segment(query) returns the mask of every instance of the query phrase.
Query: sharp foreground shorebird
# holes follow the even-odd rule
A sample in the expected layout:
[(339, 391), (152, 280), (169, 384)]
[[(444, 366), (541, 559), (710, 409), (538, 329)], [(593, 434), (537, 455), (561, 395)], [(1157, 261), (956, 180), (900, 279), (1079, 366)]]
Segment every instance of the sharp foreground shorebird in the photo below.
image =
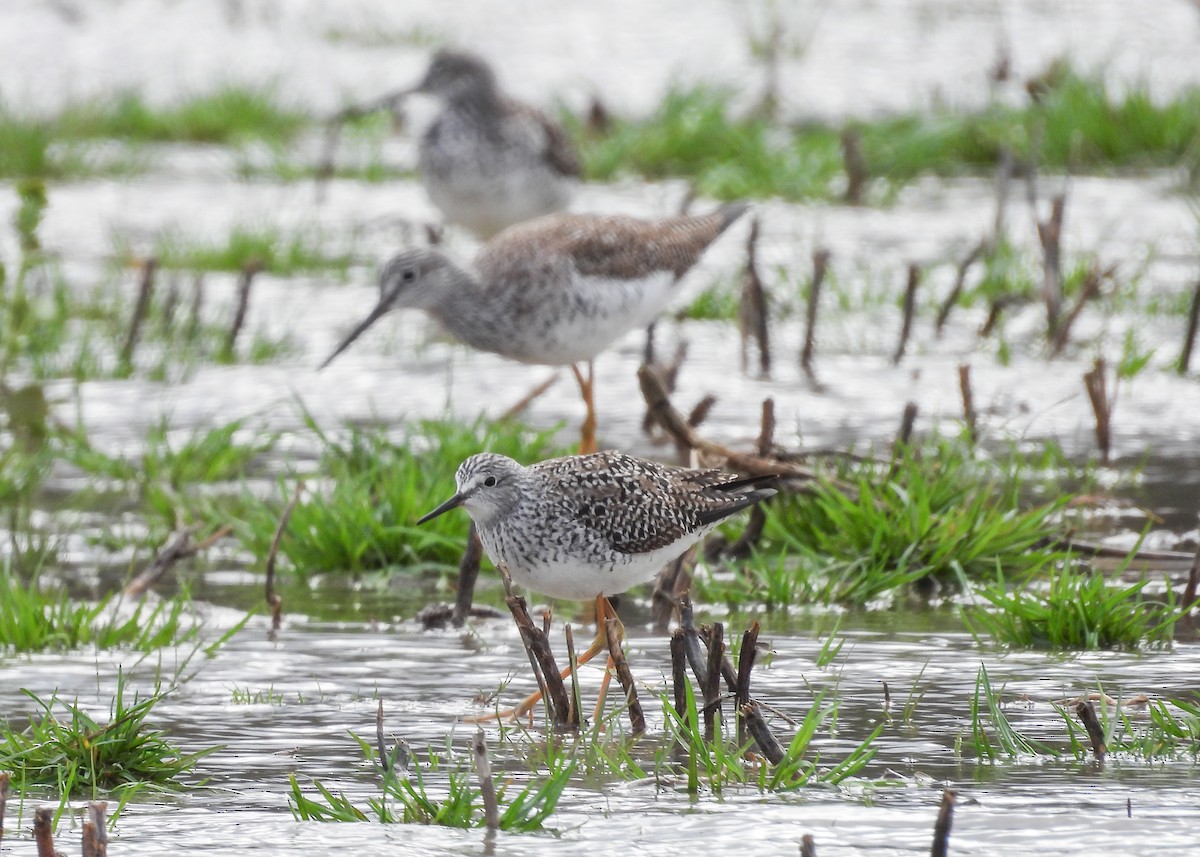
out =
[(442, 100), (443, 108), (419, 141), (418, 162), (421, 179), (432, 202), (440, 209), (447, 221), (467, 228), (485, 240), (511, 225), (562, 210), (567, 206), (582, 169), (567, 132), (540, 111), (505, 97), (499, 90), (492, 70), (481, 58), (468, 53), (442, 49), (435, 54), (423, 79), (412, 91), (432, 95)]
[[(733, 202), (705, 215), (644, 220), (626, 216), (558, 214), (510, 228), (484, 246), (468, 272), (436, 250), (424, 248), (404, 251), (389, 261), (381, 271), (379, 303), (322, 364), (323, 369), (390, 308), (409, 307), (425, 310), (467, 345), (526, 363), (572, 366), (586, 406), (580, 453), (596, 450), (592, 359), (625, 333), (650, 323), (675, 295), (675, 286), (709, 246), (747, 207)], [(577, 363), (587, 363), (586, 379), (580, 370)]]
[[(503, 567), (515, 582), (544, 595), (573, 600), (595, 599), (599, 633), (577, 662), (583, 664), (605, 648), (604, 619), (616, 615), (607, 598), (654, 578), (662, 567), (685, 552), (724, 519), (775, 494), (777, 490), (762, 485), (776, 476), (739, 477), (722, 471), (674, 468), (611, 451), (546, 460), (526, 467), (508, 457), (491, 453), (477, 454), (463, 461), (456, 474), (457, 493), (418, 521), (423, 523), (461, 505), (470, 514), (486, 553), (497, 567)], [(511, 712), (524, 714), (541, 696), (535, 693)]]

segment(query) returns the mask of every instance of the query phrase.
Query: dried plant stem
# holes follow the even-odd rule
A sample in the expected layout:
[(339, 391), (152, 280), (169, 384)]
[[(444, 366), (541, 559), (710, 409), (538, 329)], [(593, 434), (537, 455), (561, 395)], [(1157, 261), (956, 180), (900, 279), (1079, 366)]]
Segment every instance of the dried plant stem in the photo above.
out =
[(252, 259), (244, 266), (239, 283), (237, 307), (231, 324), (224, 350), (225, 358), (232, 360), (235, 354), (236, 342), (244, 325), (247, 314), (252, 284), (256, 275), (263, 270), (263, 263), (257, 259)]
[(946, 789), (943, 793), (938, 815), (935, 824), (933, 841), (931, 849), (931, 857), (947, 857), (948, 851), (948, 843), (952, 825), (954, 807), (957, 795), (953, 790)]
[(151, 299), (158, 262), (155, 257), (150, 257), (143, 263), (138, 295), (125, 341), (121, 350), (119, 359), (120, 365), (127, 368), (131, 366), (141, 327), (148, 313)]
[(1181, 602), (1181, 605), (1190, 612), (1195, 605), (1198, 592), (1198, 587), (1200, 587), (1200, 547), (1198, 547), (1193, 559), (1190, 569), (1188, 579)]
[(632, 734), (641, 736), (646, 730), (645, 717), (636, 692), (636, 686), (621, 644), (621, 634), (619, 621), (614, 615), (604, 620), (604, 630), (607, 640), (610, 662), (625, 695)]
[(455, 601), (451, 617), (452, 624), (456, 627), (461, 627), (470, 613), (473, 600), (473, 594), (481, 565), (483, 549), (473, 520), (469, 526), (467, 544), (460, 562)]
[(996, 204), (993, 224), (991, 246), (998, 246), (1004, 235), (1008, 200), (1010, 196), (1015, 160), (1011, 150), (1004, 146), (999, 153), (996, 175)]
[(712, 741), (715, 735), (716, 721), (720, 718), (721, 708), (721, 664), (724, 654), (724, 628), (722, 623), (714, 622), (708, 642), (708, 655), (703, 687), (705, 734), (706, 740)]
[(193, 544), (194, 527), (184, 527), (176, 530), (171, 539), (161, 550), (150, 565), (126, 585), (125, 594), (131, 597), (140, 596), (160, 579), (177, 561), (194, 556), (203, 551), (232, 532), (232, 525), (225, 524), (199, 543)]
[(747, 371), (748, 355), (748, 342), (754, 339), (758, 352), (759, 374), (763, 377), (770, 376), (771, 364), (769, 333), (769, 307), (764, 287), (758, 271), (757, 258), (757, 248), (760, 226), (759, 217), (754, 217), (751, 222), (746, 248), (747, 260), (743, 280), (739, 313), (740, 329), (742, 344), (742, 372)]
[(847, 184), (844, 196), (844, 202), (849, 205), (862, 205), (869, 178), (869, 171), (862, 151), (861, 136), (857, 129), (847, 128), (842, 131), (840, 140), (844, 167), (847, 178)]
[[(107, 857), (108, 834), (106, 817), (107, 807), (107, 801), (90, 801), (87, 808), (88, 817), (84, 827), (84, 842), (83, 857)], [(88, 829), (89, 825), (91, 829), (90, 835)]]
[(304, 489), (304, 480), (298, 480), (291, 499), (281, 516), (272, 540), (266, 563), (265, 599), (272, 612), (272, 633), (277, 632), (281, 624), (281, 615), (283, 599), (275, 590), (274, 583), (277, 554), (287, 525)]
[(1198, 327), (1200, 323), (1200, 282), (1196, 282), (1194, 289), (1189, 311), (1188, 320), (1182, 350), (1177, 365), (1177, 372), (1182, 375), (1187, 374), (1190, 368), (1190, 364)]
[(1099, 295), (1101, 283), (1115, 274), (1116, 266), (1112, 265), (1102, 271), (1094, 264), (1090, 269), (1083, 282), (1075, 302), (1065, 317), (1059, 324), (1052, 338), (1051, 352), (1053, 356), (1059, 355), (1069, 342), (1071, 328), (1084, 309), (1087, 302)]
[(904, 356), (911, 333), (916, 301), (916, 294), (920, 279), (921, 271), (919, 266), (915, 263), (911, 263), (908, 267), (907, 281), (903, 305), (903, 320), (897, 346), (892, 358), (892, 363), (897, 366)]
[[(760, 631), (760, 624), (756, 621), (744, 632), (739, 655), (737, 668), (736, 683), (734, 689), (734, 703), (735, 711), (741, 713), (744, 707), (751, 702), (750, 691), (751, 675), (757, 654), (757, 644)], [(739, 715), (738, 726), (738, 744), (744, 743), (745, 724), (743, 719)]]
[(1107, 750), (1104, 738), (1104, 730), (1096, 715), (1093, 704), (1090, 700), (1083, 699), (1075, 707), (1075, 713), (1083, 725), (1089, 737), (1095, 757), (1098, 761), (1103, 761), (1106, 755)]
[(201, 328), (205, 291), (204, 273), (197, 273), (194, 279), (189, 321), (184, 337), (191, 342), (198, 338)]
[(492, 777), (490, 762), (487, 755), (485, 736), (482, 728), (478, 728), (472, 743), (475, 770), (484, 808), (485, 823), (487, 831), (495, 831), (499, 829), (500, 819), (499, 805), (494, 781)]
[(813, 273), (808, 292), (806, 303), (804, 343), (800, 358), (801, 366), (811, 382), (816, 383), (815, 372), (813, 365), (815, 350), (815, 333), (821, 288), (827, 273), (831, 253), (828, 249), (820, 248), (813, 252)]
[(975, 408), (971, 380), (971, 368), (969, 364), (960, 364), (958, 368), (959, 384), (963, 407), (964, 421), (968, 431), (969, 440), (973, 445), (977, 440), (977, 416)]
[(812, 480), (813, 471), (792, 462), (776, 459), (765, 459), (760, 456), (740, 453), (722, 445), (701, 437), (672, 404), (660, 377), (652, 368), (643, 365), (639, 368), (638, 375), (642, 393), (657, 422), (684, 448), (697, 451), (705, 455), (724, 459), (725, 466), (750, 475), (776, 475), (786, 479)]
[(786, 753), (782, 745), (773, 733), (762, 714), (760, 705), (756, 702), (750, 701), (738, 707), (740, 720), (745, 724), (745, 729), (754, 740), (762, 754), (774, 765), (778, 764), (785, 758)]
[(986, 241), (979, 241), (957, 267), (956, 276), (952, 288), (940, 307), (935, 324), (935, 335), (940, 338), (950, 314), (957, 303), (965, 287), (966, 278), (970, 269), (981, 257), (987, 249), (988, 245)]
[(1110, 461), (1111, 451), (1111, 419), (1113, 403), (1108, 392), (1106, 363), (1103, 358), (1096, 358), (1093, 369), (1083, 375), (1084, 385), (1095, 416), (1095, 433), (1103, 464), (1107, 465)]
[(1066, 200), (1065, 194), (1058, 194), (1051, 202), (1051, 212), (1047, 220), (1037, 222), (1037, 233), (1043, 252), (1043, 284), (1042, 291), (1047, 313), (1048, 335), (1052, 341), (1057, 332), (1062, 308), (1062, 288), (1061, 243)]
[(4, 829), (4, 825), (6, 814), (6, 808), (10, 784), (11, 773), (7, 771), (0, 771), (0, 845), (3, 841)]
[(688, 711), (685, 686), (687, 682), (686, 671), (687, 662), (685, 632), (684, 628), (676, 628), (672, 633), (670, 639), (670, 647), (672, 670), (673, 701), (676, 713), (682, 718), (688, 717)]
[(48, 807), (40, 807), (35, 810), (33, 830), (38, 857), (58, 857), (54, 846), (53, 837), (53, 810)]
[(574, 641), (572, 626), (568, 623), (564, 627), (564, 631), (571, 685), (570, 704), (567, 720), (567, 725), (577, 728), (581, 725), (581, 692), (578, 677), (578, 661)]

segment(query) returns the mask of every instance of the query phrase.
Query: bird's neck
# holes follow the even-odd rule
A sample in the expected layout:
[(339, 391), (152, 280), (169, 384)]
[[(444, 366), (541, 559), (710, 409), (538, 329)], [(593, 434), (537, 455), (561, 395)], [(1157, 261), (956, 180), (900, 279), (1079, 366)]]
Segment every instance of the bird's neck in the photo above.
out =
[(497, 352), (497, 344), (491, 333), (497, 329), (495, 309), (488, 291), (475, 274), (449, 262), (445, 266), (442, 285), (434, 295), (430, 304), (422, 307), (459, 340), (477, 349)]
[(490, 121), (498, 119), (502, 111), (503, 100), (495, 87), (484, 85), (461, 90), (451, 95), (448, 101), (448, 107), (457, 112), (468, 113), (483, 121)]

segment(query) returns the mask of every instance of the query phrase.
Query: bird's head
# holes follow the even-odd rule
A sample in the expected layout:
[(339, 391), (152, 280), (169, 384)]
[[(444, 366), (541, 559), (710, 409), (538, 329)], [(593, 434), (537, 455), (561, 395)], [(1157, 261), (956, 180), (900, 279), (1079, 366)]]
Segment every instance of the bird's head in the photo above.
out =
[(463, 275), (443, 254), (428, 248), (416, 248), (401, 252), (384, 265), (379, 276), (379, 302), (366, 317), (338, 346), (319, 368), (324, 368), (346, 349), (385, 313), (394, 308), (416, 308), (430, 311), (436, 306), (438, 298), (454, 286), (456, 277)]
[(422, 80), (415, 86), (413, 91), (449, 100), (494, 92), (495, 78), (491, 69), (483, 59), (471, 53), (448, 49), (441, 49), (435, 53)]
[(470, 457), (461, 464), (456, 474), (456, 494), (420, 519), (418, 523), (422, 523), (460, 506), (464, 506), (477, 525), (484, 526), (511, 513), (519, 501), (525, 469), (517, 462), (509, 457), (493, 453), (481, 453)]

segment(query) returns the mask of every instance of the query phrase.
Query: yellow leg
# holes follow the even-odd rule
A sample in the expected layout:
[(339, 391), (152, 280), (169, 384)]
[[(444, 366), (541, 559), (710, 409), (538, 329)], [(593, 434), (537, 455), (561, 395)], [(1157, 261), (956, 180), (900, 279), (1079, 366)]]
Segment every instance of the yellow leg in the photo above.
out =
[(586, 414), (581, 430), (581, 439), (579, 449), (579, 454), (589, 454), (597, 451), (596, 432), (597, 422), (595, 413), (594, 396), (594, 367), (592, 361), (587, 361), (587, 379), (580, 370), (578, 364), (573, 364), (572, 369), (580, 389), (586, 408)]
[[(606, 596), (600, 595), (596, 600), (597, 635), (589, 646), (576, 660), (576, 666), (581, 666), (589, 661), (602, 651), (607, 651), (607, 638), (604, 628), (605, 619), (611, 616), (616, 619), (616, 613)], [(529, 713), (534, 705), (543, 698), (540, 690), (531, 694), (513, 708), (487, 715), (467, 718), (467, 722), (478, 722), (494, 719), (500, 720), (517, 718)], [(604, 692), (607, 688), (612, 665), (610, 660), (605, 676), (599, 703), (603, 702)], [(565, 679), (569, 677), (571, 668), (569, 666), (561, 671), (561, 678)], [(623, 627), (620, 634), (624, 637)]]

